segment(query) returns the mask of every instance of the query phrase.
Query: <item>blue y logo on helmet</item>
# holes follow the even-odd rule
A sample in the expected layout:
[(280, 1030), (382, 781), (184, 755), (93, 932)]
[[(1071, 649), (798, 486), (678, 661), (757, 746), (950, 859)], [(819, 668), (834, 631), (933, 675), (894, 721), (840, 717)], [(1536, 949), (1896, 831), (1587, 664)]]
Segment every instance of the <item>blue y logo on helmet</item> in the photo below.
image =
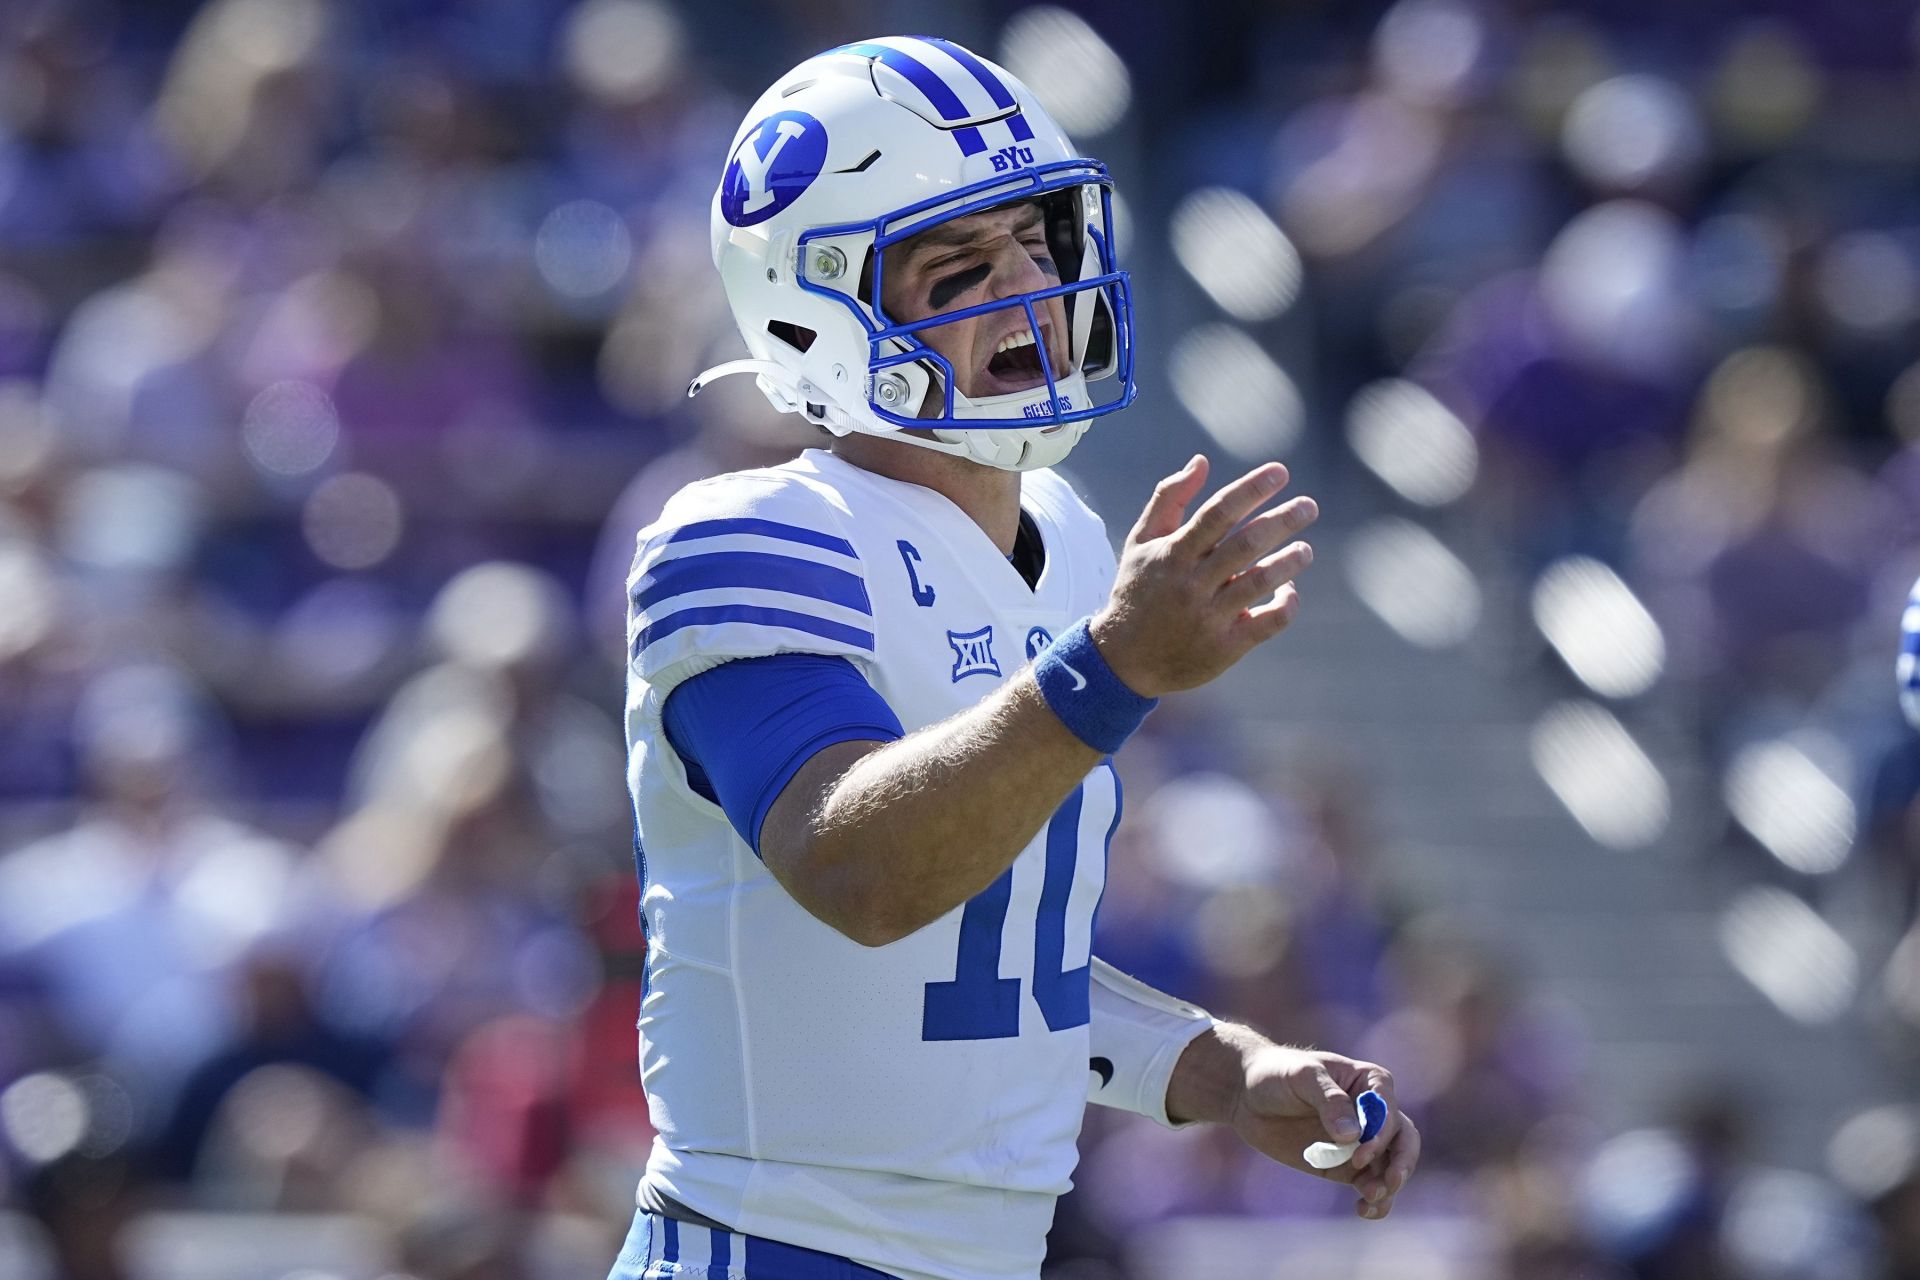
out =
[(786, 110), (763, 119), (742, 140), (722, 177), (720, 208), (730, 225), (751, 226), (779, 214), (803, 194), (820, 173), (827, 157), (827, 131), (820, 121), (804, 112)]

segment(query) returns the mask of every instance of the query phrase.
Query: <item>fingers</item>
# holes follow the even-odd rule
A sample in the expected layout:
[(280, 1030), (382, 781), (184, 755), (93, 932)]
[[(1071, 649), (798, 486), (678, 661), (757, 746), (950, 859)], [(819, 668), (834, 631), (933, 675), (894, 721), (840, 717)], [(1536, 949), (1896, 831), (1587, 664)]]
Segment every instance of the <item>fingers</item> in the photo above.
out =
[(1285, 486), (1290, 476), (1285, 465), (1275, 462), (1256, 468), (1216, 492), (1176, 535), (1176, 543), (1192, 555), (1204, 555), (1218, 544), (1245, 518)]
[(1180, 471), (1163, 479), (1159, 482), (1129, 536), (1129, 542), (1140, 542), (1166, 536), (1180, 527), (1188, 504), (1197, 496), (1205, 482), (1209, 469), (1208, 460), (1202, 455), (1194, 455)]
[(1230, 580), (1220, 592), (1221, 603), (1236, 610), (1248, 609), (1271, 597), (1278, 588), (1290, 582), (1313, 562), (1313, 550), (1309, 543), (1295, 542)]
[(1295, 538), (1318, 517), (1318, 506), (1311, 497), (1301, 496), (1249, 520), (1204, 556), (1203, 573), (1214, 582), (1224, 582)]
[(1384, 1167), (1362, 1172), (1354, 1178), (1353, 1184), (1360, 1197), (1356, 1208), (1361, 1217), (1371, 1219), (1384, 1218), (1390, 1211), (1398, 1192), (1405, 1187), (1417, 1166), (1422, 1146), (1421, 1136), (1410, 1118), (1396, 1111), (1390, 1121), (1394, 1133)]
[(1393, 1143), (1385, 1175), (1385, 1180), (1389, 1197), (1396, 1194), (1409, 1180), (1417, 1167), (1423, 1144), (1419, 1131), (1411, 1119), (1402, 1115), (1398, 1134)]
[(1246, 609), (1237, 625), (1244, 629), (1249, 647), (1273, 638), (1286, 628), (1297, 614), (1299, 606), (1299, 594), (1297, 586), (1290, 581), (1276, 591), (1271, 600), (1252, 608)]
[(1340, 1143), (1351, 1142), (1359, 1136), (1360, 1128), (1356, 1117), (1354, 1099), (1346, 1093), (1323, 1067), (1316, 1066), (1310, 1075), (1296, 1086), (1298, 1092), (1312, 1101), (1320, 1117), (1322, 1125), (1331, 1140)]

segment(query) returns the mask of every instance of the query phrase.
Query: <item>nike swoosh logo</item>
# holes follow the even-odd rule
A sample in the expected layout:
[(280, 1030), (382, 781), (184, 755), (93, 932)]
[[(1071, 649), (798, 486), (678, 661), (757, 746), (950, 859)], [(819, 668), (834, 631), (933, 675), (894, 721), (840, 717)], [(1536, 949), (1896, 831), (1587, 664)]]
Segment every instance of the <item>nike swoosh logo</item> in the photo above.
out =
[(1087, 687), (1087, 681), (1080, 673), (1063, 660), (1060, 665), (1073, 677), (1075, 682), (1070, 691), (1077, 692)]

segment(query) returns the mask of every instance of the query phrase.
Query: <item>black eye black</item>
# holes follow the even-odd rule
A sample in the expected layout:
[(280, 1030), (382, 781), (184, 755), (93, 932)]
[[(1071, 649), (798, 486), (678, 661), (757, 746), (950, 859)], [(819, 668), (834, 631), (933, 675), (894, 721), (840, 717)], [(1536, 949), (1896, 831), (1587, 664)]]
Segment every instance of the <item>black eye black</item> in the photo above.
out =
[(929, 306), (935, 312), (945, 309), (947, 304), (953, 299), (986, 279), (991, 270), (990, 264), (980, 263), (935, 281), (929, 289)]

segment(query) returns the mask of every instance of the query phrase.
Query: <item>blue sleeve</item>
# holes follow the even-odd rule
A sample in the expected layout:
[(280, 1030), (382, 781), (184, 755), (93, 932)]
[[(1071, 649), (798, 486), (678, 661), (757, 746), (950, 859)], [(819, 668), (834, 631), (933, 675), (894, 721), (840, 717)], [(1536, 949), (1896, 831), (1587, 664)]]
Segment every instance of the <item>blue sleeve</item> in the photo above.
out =
[(824, 747), (847, 741), (893, 741), (905, 735), (897, 716), (849, 660), (842, 657), (792, 653), (730, 661), (685, 681), (671, 691), (662, 712), (668, 741), (685, 764), (692, 789), (721, 806), (734, 828), (758, 854), (760, 828), (769, 809), (799, 767)]

